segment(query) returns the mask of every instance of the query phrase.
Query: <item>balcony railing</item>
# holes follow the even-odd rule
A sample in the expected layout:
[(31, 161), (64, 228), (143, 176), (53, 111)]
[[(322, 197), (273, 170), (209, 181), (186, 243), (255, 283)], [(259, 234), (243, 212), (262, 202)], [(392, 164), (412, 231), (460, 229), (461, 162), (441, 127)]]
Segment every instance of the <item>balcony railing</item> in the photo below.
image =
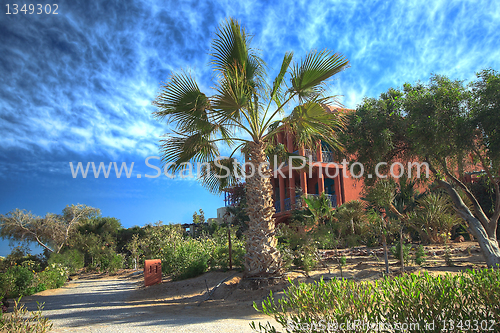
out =
[(276, 213), (282, 212), (281, 211), (281, 204), (279, 200), (277, 201), (275, 201), (275, 209)]
[[(332, 208), (336, 208), (337, 206), (337, 196), (335, 195), (325, 194), (325, 195), (328, 199)], [(321, 195), (315, 194), (307, 194), (308, 198), (313, 198), (313, 197), (317, 198)]]
[(291, 199), (289, 198), (285, 198), (284, 201), (284, 210), (286, 211), (290, 211), (291, 209)]
[(322, 158), (323, 162), (330, 163), (330, 162), (334, 162), (334, 157), (332, 152), (330, 151), (322, 151)]
[[(322, 151), (322, 162), (328, 163), (333, 162), (334, 162), (334, 157), (332, 152), (330, 151)], [(307, 161), (309, 160), (309, 156), (311, 156), (313, 162), (317, 162), (318, 161), (316, 151), (305, 149), (304, 156), (306, 157)], [(284, 167), (288, 165), (288, 160), (287, 159), (284, 163)], [(299, 155), (299, 151), (297, 150), (293, 152), (294, 154)]]
[[(322, 162), (328, 163), (333, 162), (334, 162), (334, 157), (332, 152), (330, 151), (322, 151)], [(313, 162), (317, 162), (318, 160), (316, 151), (313, 151), (306, 148), (304, 156), (308, 158), (311, 156)]]

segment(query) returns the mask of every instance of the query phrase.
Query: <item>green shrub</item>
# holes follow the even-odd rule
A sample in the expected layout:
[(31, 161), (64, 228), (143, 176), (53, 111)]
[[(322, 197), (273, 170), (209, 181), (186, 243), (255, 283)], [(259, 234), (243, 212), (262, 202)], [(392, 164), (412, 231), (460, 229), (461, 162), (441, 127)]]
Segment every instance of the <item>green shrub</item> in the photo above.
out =
[(70, 249), (72, 250), (67, 250), (61, 253), (52, 253), (48, 261), (48, 265), (55, 264), (60, 264), (68, 268), (70, 274), (74, 274), (80, 269), (84, 267), (84, 254), (76, 249)]
[[(220, 269), (227, 270), (229, 266), (229, 252), (228, 229), (225, 225), (224, 227), (219, 227), (214, 231), (210, 237), (196, 239), (204, 243), (210, 256), (208, 264), (210, 269)], [(237, 227), (232, 227), (231, 230), (232, 256), (232, 264), (233, 268), (239, 267), (243, 267), (245, 251), (245, 246), (244, 239), (240, 239), (236, 237)]]
[[(281, 253), (285, 255), (285, 267), (293, 265), (303, 269), (307, 274), (317, 265), (319, 257), (318, 254), (318, 244), (323, 246), (329, 242), (327, 236), (329, 235), (326, 231), (326, 226), (321, 226), (311, 230), (308, 223), (313, 223), (304, 215), (304, 211), (296, 211), (293, 212), (290, 224), (281, 224), (277, 230), (279, 248)], [(328, 244), (338, 244), (330, 237), (332, 241)]]
[(37, 311), (28, 312), (24, 305), (20, 305), (20, 297), (15, 303), (11, 315), (4, 315), (0, 309), (0, 332), (21, 333), (44, 333), (50, 331), (53, 325), (47, 318), (42, 315), (43, 304), (41, 305), (37, 302), (38, 307)]
[(206, 258), (200, 257), (188, 262), (177, 272), (173, 276), (173, 280), (182, 280), (198, 276), (202, 274), (206, 271), (208, 267)]
[(426, 260), (427, 254), (426, 256), (425, 251), (423, 245), (419, 245), (415, 254), (415, 263), (418, 265), (422, 265)]
[(16, 297), (30, 295), (34, 293), (35, 291), (32, 286), (34, 278), (35, 272), (26, 267), (15, 265), (9, 268), (8, 268), (6, 272), (1, 275), (0, 279), (1, 293), (10, 297)]
[[(394, 325), (406, 323), (415, 325), (407, 327), (406, 332), (470, 331), (487, 330), (499, 332), (500, 328), (500, 271), (491, 269), (479, 271), (470, 271), (456, 275), (432, 276), (427, 273), (421, 274), (410, 274), (374, 282), (356, 282), (349, 280), (332, 280), (328, 282), (321, 281), (309, 284), (304, 283), (292, 284), (280, 300), (276, 301), (272, 294), (262, 302), (262, 309), (258, 309), (254, 302), (254, 306), (258, 311), (271, 316), (289, 332), (314, 332), (325, 331), (317, 327), (309, 330), (303, 330), (308, 326), (314, 325), (343, 324), (352, 323), (357, 320), (366, 323), (378, 323), (387, 327), (393, 325), (393, 329), (384, 331), (400, 331)], [(252, 322), (251, 327), (262, 332), (278, 332), (270, 323), (257, 325)], [(366, 329), (356, 330), (352, 330), (365, 333)], [(451, 323), (455, 324), (455, 329), (450, 328)]]
[(12, 297), (27, 296), (48, 289), (60, 288), (67, 280), (68, 276), (67, 269), (63, 266), (59, 264), (52, 264), (47, 266), (44, 271), (37, 273), (27, 267), (15, 265), (11, 267), (4, 273), (0, 275), (0, 296), (5, 295), (8, 297)]
[(42, 286), (46, 289), (55, 289), (60, 287), (67, 281), (69, 273), (67, 268), (59, 264), (53, 263), (47, 266), (45, 270), (37, 274), (37, 285)]
[(173, 280), (179, 280), (197, 276), (203, 273), (207, 270), (208, 266), (209, 255), (207, 251), (206, 241), (197, 240), (190, 238), (184, 240), (177, 243), (175, 248), (170, 247), (163, 249), (165, 254), (162, 259), (162, 269), (163, 273), (172, 275)]
[[(169, 242), (159, 239), (160, 244), (155, 246), (154, 252), (146, 251), (148, 258), (158, 258), (162, 259), (162, 271), (164, 274), (171, 275), (174, 280), (179, 280), (194, 277), (202, 274), (209, 269), (228, 269), (229, 265), (228, 236), (228, 231), (227, 227), (217, 227), (212, 231), (212, 235), (205, 234), (197, 238), (193, 238), (189, 236), (182, 236), (182, 230), (172, 226), (156, 226), (150, 230), (152, 235), (161, 234), (166, 239), (170, 240)], [(237, 227), (231, 227), (232, 254), (232, 263), (233, 267), (242, 267), (245, 253), (244, 240), (236, 238)], [(155, 252), (157, 256), (152, 256)]]
[[(401, 261), (401, 244), (398, 242), (395, 246), (391, 247), (390, 250), (391, 254), (398, 260)], [(409, 244), (403, 244), (403, 252), (404, 262), (406, 266), (410, 261), (410, 255), (411, 245)]]
[[(273, 297), (272, 292), (268, 298), (262, 302), (262, 310), (258, 309), (254, 302), (254, 306), (256, 310), (271, 316), (289, 332), (319, 332), (319, 328), (315, 330), (304, 330), (298, 325), (326, 322), (344, 323), (366, 317), (371, 321), (376, 321), (376, 314), (374, 310), (377, 305), (376, 300), (372, 298), (375, 286), (369, 283), (357, 283), (351, 280), (333, 280), (326, 282), (322, 280), (311, 284), (301, 283), (295, 284), (290, 280), (291, 285), (285, 293), (285, 297), (276, 302)], [(264, 327), (259, 324), (260, 331), (269, 332), (277, 332), (269, 323)], [(252, 321), (252, 329), (257, 329)]]
[(302, 246), (294, 252), (293, 264), (298, 267), (302, 268), (307, 275), (314, 268), (316, 267), (319, 261), (318, 259), (317, 250), (314, 246)]
[(119, 254), (113, 254), (110, 259), (107, 269), (107, 271), (111, 273), (115, 273), (118, 270), (123, 268), (124, 262), (123, 256)]

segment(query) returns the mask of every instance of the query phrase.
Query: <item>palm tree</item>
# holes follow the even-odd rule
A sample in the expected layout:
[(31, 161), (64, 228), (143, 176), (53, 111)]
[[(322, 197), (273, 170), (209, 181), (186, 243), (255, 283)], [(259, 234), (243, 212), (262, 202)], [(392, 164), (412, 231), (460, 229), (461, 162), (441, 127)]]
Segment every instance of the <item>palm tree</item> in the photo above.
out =
[[(192, 75), (186, 72), (173, 73), (167, 82), (161, 86), (159, 93), (153, 103), (157, 108), (153, 115), (159, 120), (165, 120), (174, 127), (168, 137), (161, 141), (162, 160), (170, 173), (180, 173), (187, 168), (186, 162), (202, 163), (201, 183), (213, 192), (219, 192), (236, 183), (238, 168), (233, 168), (236, 152), (243, 152), (248, 162), (256, 168), (261, 167), (262, 172), (246, 178), (247, 201), (249, 220), (247, 235), (245, 266), (246, 274), (250, 276), (276, 274), (280, 271), (281, 265), (279, 253), (276, 248), (274, 210), (270, 178), (271, 174), (266, 153), (277, 146), (276, 136), (284, 128), (295, 135), (297, 145), (314, 148), (320, 140), (338, 150), (340, 146), (335, 133), (343, 124), (339, 114), (327, 112), (326, 104), (334, 102), (334, 96), (325, 96), (326, 81), (347, 67), (349, 61), (341, 55), (327, 51), (310, 51), (302, 61), (292, 63), (294, 53), (286, 52), (279, 72), (270, 85), (267, 80), (266, 65), (262, 59), (250, 45), (251, 37), (236, 20), (229, 19), (218, 28), (211, 46), (211, 63), (215, 76), (214, 88), (216, 92), (212, 97), (201, 92)], [(225, 144), (233, 150), (228, 158), (220, 158), (219, 144)], [(290, 115), (279, 120), (275, 118), (284, 116), (291, 103), (296, 105)]]

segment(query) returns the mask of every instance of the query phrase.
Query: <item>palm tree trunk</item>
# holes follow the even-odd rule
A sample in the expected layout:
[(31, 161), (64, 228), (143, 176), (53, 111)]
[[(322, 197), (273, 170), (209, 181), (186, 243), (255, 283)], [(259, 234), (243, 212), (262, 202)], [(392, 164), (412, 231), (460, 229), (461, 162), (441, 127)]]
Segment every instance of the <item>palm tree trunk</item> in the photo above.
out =
[(253, 164), (255, 172), (252, 176), (246, 179), (247, 209), (247, 213), (249, 217), (249, 227), (246, 233), (247, 238), (246, 243), (245, 270), (246, 276), (258, 276), (279, 274), (281, 267), (281, 260), (279, 252), (276, 247), (277, 241), (275, 234), (275, 221), (273, 217), (275, 210), (272, 197), (272, 189), (270, 178), (272, 175), (268, 165), (263, 164), (267, 162), (263, 143), (255, 143), (251, 142), (248, 147), (247, 157), (249, 162)]

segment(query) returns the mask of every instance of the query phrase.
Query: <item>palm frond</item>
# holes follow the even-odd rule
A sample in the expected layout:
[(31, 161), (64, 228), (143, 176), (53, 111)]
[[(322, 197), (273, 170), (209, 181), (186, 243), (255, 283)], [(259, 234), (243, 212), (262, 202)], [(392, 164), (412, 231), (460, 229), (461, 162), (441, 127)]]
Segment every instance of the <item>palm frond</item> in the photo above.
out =
[(161, 140), (160, 148), (163, 157), (161, 161), (165, 164), (169, 164), (168, 170), (174, 173), (179, 172), (184, 168), (183, 163), (192, 162), (200, 162), (202, 163), (211, 161), (220, 155), (216, 144), (204, 135), (199, 133), (189, 136), (176, 133), (177, 135)]
[(270, 99), (275, 102), (278, 107), (280, 107), (282, 103), (282, 85), (284, 82), (284, 78), (287, 72), (293, 57), (293, 52), (287, 52), (284, 57), (279, 74), (277, 76), (274, 81), (271, 93), (270, 95)]
[(326, 50), (321, 51), (313, 51), (308, 54), (302, 62), (294, 65), (291, 73), (292, 77), (291, 82), (293, 91), (296, 92), (300, 99), (305, 100), (309, 100), (321, 95), (324, 91), (323, 84), (334, 75), (345, 69), (349, 62), (345, 57), (337, 53), (332, 53)]
[(242, 116), (241, 112), (243, 108), (247, 108), (251, 101), (253, 93), (252, 87), (249, 86), (243, 73), (237, 71), (232, 75), (224, 74), (220, 80), (217, 89), (217, 94), (213, 99), (213, 104), (214, 116), (217, 121), (228, 122), (242, 122)]
[(293, 152), (289, 152), (284, 145), (280, 143), (274, 144), (269, 143), (269, 144), (266, 150), (266, 155), (271, 167), (273, 168), (277, 167), (282, 163), (288, 163), (292, 156), (292, 166), (296, 168), (308, 169), (309, 165), (306, 158), (299, 154)]
[(296, 146), (312, 149), (316, 149), (317, 143), (321, 141), (328, 145), (333, 150), (342, 150), (342, 146), (338, 137), (339, 132), (343, 130), (344, 124), (344, 120), (343, 115), (337, 112), (329, 112), (320, 99), (319, 101), (313, 101), (297, 106), (290, 115), (283, 120), (283, 128), (286, 132), (294, 134)]
[(207, 112), (211, 107), (209, 98), (199, 90), (198, 86), (192, 76), (184, 72), (177, 74), (173, 74), (169, 81), (160, 88), (160, 92), (152, 104), (159, 109), (152, 114), (159, 120), (167, 119), (167, 123), (175, 122), (179, 131), (191, 133), (210, 126), (210, 123)]
[(254, 49), (250, 48), (250, 38), (246, 32), (237, 21), (230, 19), (215, 32), (216, 37), (212, 43), (212, 63), (216, 71), (224, 75), (231, 74), (235, 71), (239, 71), (243, 72), (248, 80), (253, 83), (253, 86), (259, 85), (262, 80), (265, 76), (265, 69), (263, 60), (257, 55)]
[(220, 193), (226, 189), (236, 185), (241, 182), (241, 178), (240, 178), (242, 171), (239, 163), (233, 158), (219, 158), (208, 162), (208, 165), (200, 170), (200, 179), (203, 186), (213, 193)]

